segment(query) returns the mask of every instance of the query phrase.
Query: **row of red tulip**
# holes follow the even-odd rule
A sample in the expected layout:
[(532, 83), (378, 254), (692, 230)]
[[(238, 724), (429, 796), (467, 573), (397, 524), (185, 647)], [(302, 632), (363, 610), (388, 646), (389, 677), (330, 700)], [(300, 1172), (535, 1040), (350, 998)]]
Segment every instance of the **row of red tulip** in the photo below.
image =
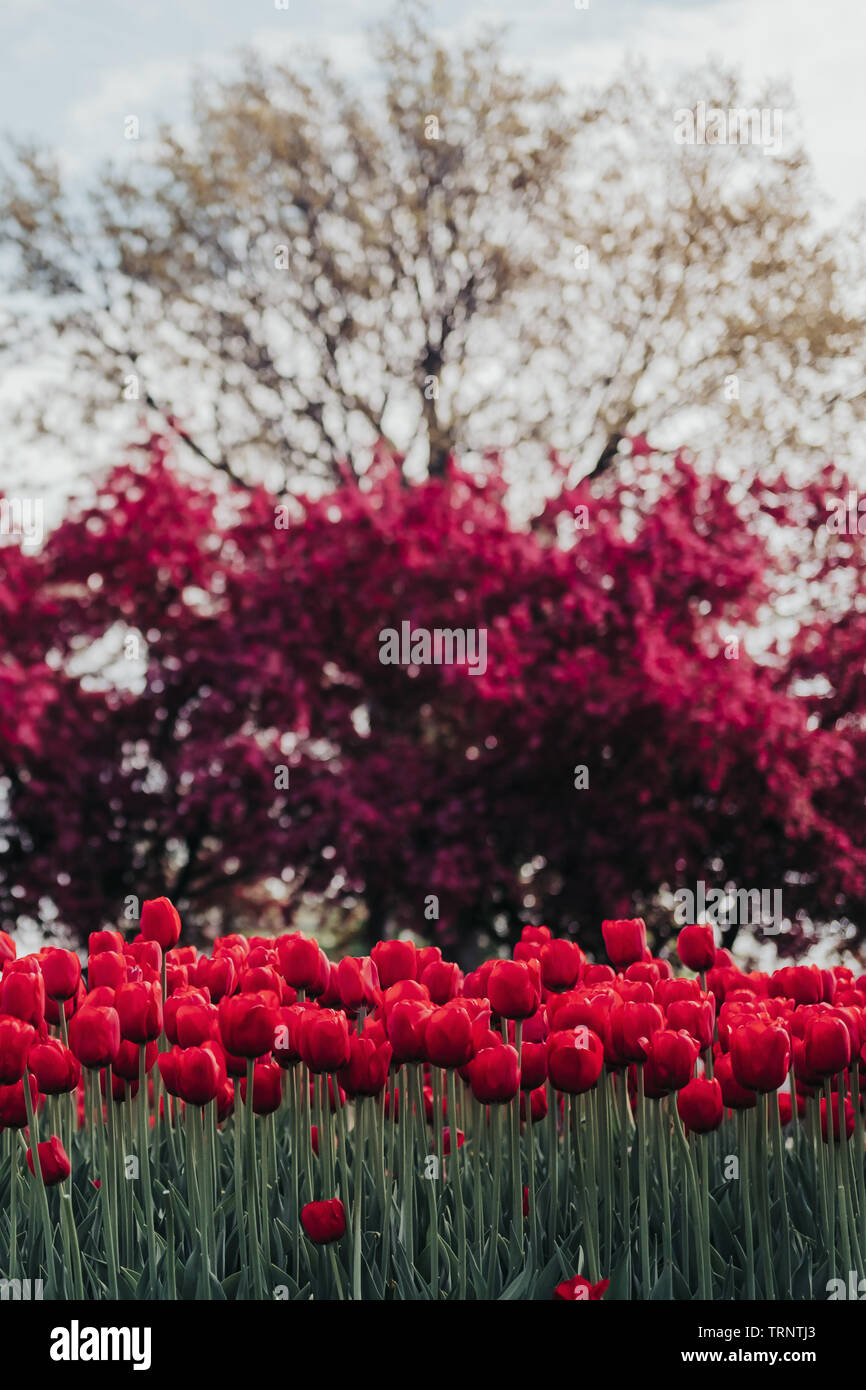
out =
[[(752, 1111), (794, 1125), (813, 1103), (825, 1142), (831, 1135), (851, 1157), (851, 1209), (820, 1187), (828, 1218), (831, 1204), (847, 1250), (866, 1248), (860, 1075), (866, 1053), (866, 976), (802, 965), (768, 973), (744, 973), (715, 944), (711, 926), (685, 926), (676, 942), (680, 960), (695, 975), (674, 977), (670, 962), (651, 957), (642, 920), (603, 923), (610, 965), (590, 963), (575, 942), (554, 939), (545, 927), (526, 927), (511, 959), (492, 959), (466, 976), (437, 949), (398, 940), (380, 941), (367, 957), (330, 962), (316, 942), (296, 933), (274, 938), (221, 937), (209, 958), (179, 944), (181, 919), (167, 898), (144, 903), (138, 936), (128, 943), (118, 931), (98, 931), (90, 937), (86, 986), (77, 954), (54, 946), (18, 960), (9, 937), (0, 936), (0, 1126), (37, 1133), (46, 1096), (78, 1095), (80, 1124), (93, 1119), (93, 1093), (84, 1101), (82, 1068), (120, 1105), (139, 1096), (136, 1121), (172, 1127), (183, 1105), (226, 1126), (241, 1103), (253, 1116), (302, 1111), (302, 1124), (319, 1116), (310, 1144), (348, 1107), (374, 1097), (391, 1120), (420, 1109), (444, 1155), (467, 1121), (483, 1115), (488, 1141), (502, 1142), (489, 1117), (497, 1110), (529, 1129), (547, 1120), (562, 1141), (572, 1098), (600, 1095), (604, 1108), (579, 1111), (591, 1134), (611, 1164), (603, 1120), (610, 1097), (623, 1143), (618, 1163), (627, 1203), (631, 1147), (638, 1148), (641, 1266), (646, 1281), (649, 1267), (646, 1197), (647, 1103), (675, 1096), (676, 1117), (693, 1136), (718, 1131), (727, 1113)], [(345, 1234), (344, 1206), (338, 1197), (326, 1195), (297, 1209), (309, 1240), (329, 1242)], [(38, 1145), (39, 1173), (45, 1186), (66, 1182), (71, 1167), (61, 1133)], [(518, 1172), (534, 1179), (535, 1147), (527, 1159), (511, 1147), (513, 1223), (517, 1225)], [(588, 1254), (590, 1273), (598, 1276), (601, 1236)], [(578, 1276), (575, 1296), (589, 1297), (589, 1283)], [(763, 1100), (787, 1085), (769, 1112)]]

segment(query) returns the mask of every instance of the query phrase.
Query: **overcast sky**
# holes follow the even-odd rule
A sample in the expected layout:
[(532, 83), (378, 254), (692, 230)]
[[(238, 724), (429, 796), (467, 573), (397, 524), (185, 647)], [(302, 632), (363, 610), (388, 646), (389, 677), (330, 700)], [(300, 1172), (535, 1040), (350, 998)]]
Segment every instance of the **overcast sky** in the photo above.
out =
[[(288, 0), (288, 10), (277, 10), (275, 0), (62, 0), (2, 0), (0, 19), (0, 131), (35, 137), (61, 147), (68, 169), (84, 172), (106, 154), (117, 153), (124, 117), (134, 113), (141, 119), (181, 115), (189, 75), (196, 65), (227, 64), (239, 45), (252, 44), (269, 53), (294, 53), (314, 43), (326, 49), (340, 65), (358, 71), (365, 61), (364, 36), (370, 25), (391, 12), (391, 0)], [(591, 0), (587, 9), (576, 9), (575, 0), (499, 0), (496, 4), (459, 0), (436, 0), (429, 10), (443, 35), (469, 32), (481, 22), (510, 25), (509, 45), (514, 54), (572, 85), (609, 75), (626, 54), (642, 56), (653, 70), (664, 73), (716, 54), (759, 80), (768, 77), (790, 78), (803, 113), (807, 142), (824, 189), (840, 212), (866, 196), (866, 117), (862, 94), (866, 55), (866, 7), (861, 0)]]
[[(104, 158), (136, 158), (141, 148), (123, 138), (125, 119), (139, 117), (142, 140), (155, 133), (157, 120), (183, 120), (191, 76), (200, 68), (232, 70), (238, 49), (248, 44), (271, 56), (299, 57), (312, 48), (323, 50), (343, 69), (362, 79), (373, 69), (366, 42), (370, 29), (393, 12), (393, 0), (288, 0), (288, 9), (277, 9), (281, 0), (7, 0), (0, 0), (0, 134), (29, 138), (58, 149), (73, 186), (84, 183)], [(866, 56), (866, 4), (861, 0), (590, 0), (587, 9), (575, 7), (584, 0), (497, 0), (435, 0), (428, 10), (443, 39), (467, 38), (481, 27), (506, 26), (507, 46), (516, 60), (575, 89), (607, 80), (627, 58), (640, 60), (661, 82), (712, 57), (740, 70), (758, 92), (768, 82), (790, 83), (801, 112), (803, 133), (825, 198), (818, 216), (826, 225), (866, 200), (866, 117), (862, 95)], [(6, 492), (26, 486), (42, 492), (57, 515), (82, 481), (79, 465), (60, 440), (43, 440), (31, 449), (8, 430), (0, 447), (0, 484)], [(62, 359), (7, 372), (0, 380), (0, 409), (34, 382), (43, 390), (66, 372)], [(95, 449), (94, 466), (107, 461)]]

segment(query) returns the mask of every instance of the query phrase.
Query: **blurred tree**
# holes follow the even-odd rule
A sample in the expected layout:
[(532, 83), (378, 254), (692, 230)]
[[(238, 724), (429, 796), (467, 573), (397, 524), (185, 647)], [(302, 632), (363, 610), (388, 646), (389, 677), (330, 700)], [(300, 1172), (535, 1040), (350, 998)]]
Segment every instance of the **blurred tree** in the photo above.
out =
[[(706, 884), (781, 890), (790, 929), (775, 941), (796, 948), (809, 921), (865, 925), (863, 605), (866, 535), (828, 532), (828, 499), (846, 495), (846, 479), (830, 468), (803, 490), (754, 482), (735, 493), (719, 475), (702, 476), (682, 453), (652, 469), (639, 450), (600, 481), (570, 487), (560, 469), (556, 493), (527, 527), (509, 515), (500, 462), (491, 457), (481, 477), (450, 464), (445, 475), (410, 488), (385, 450), (358, 484), (286, 504), (262, 489), (213, 489), (170, 468), (163, 439), (153, 439), (147, 452), (106, 479), (93, 503), (68, 517), (36, 554), (2, 548), (4, 657), (0, 674), (0, 787), (5, 795), (0, 860), (0, 927), (26, 913), (67, 923), (78, 933), (121, 918), (125, 897), (170, 893), (193, 930), (247, 919), (250, 898), (273, 897), (290, 917), (316, 896), (331, 914), (365, 915), (369, 935), (409, 926), (453, 948), (491, 931), (511, 938), (527, 918), (597, 943), (600, 919), (647, 910), (661, 939), (670, 928), (670, 892)], [(486, 630), (487, 669), (472, 675), (465, 664), (383, 665), (381, 631), (402, 626)], [(787, 615), (774, 647), (774, 606)], [(25, 720), (17, 673), (28, 673)]]
[(822, 205), (786, 103), (782, 146), (677, 144), (674, 111), (699, 99), (725, 110), (752, 106), (735, 77), (711, 67), (682, 80), (675, 92), (659, 92), (638, 69), (579, 102), (508, 64), (496, 37), (446, 49), (409, 7), (376, 42), (377, 80), (351, 87), (323, 63), (296, 69), (249, 55), (236, 76), (197, 85), (190, 121), (124, 146), (127, 159), (100, 174), (88, 197), (67, 187), (53, 158), (30, 147), (13, 150), (0, 200), (11, 319), (4, 333), (8, 360), (44, 364), (59, 348), (67, 386), (39, 384), (25, 399), (18, 418), (89, 454), (93, 431), (70, 428), (73, 410), (124, 441), (143, 412), (151, 429), (174, 428), (190, 448), (233, 479), (285, 488), (298, 478), (336, 485), (341, 459), (357, 474), (378, 438), (406, 457), (409, 476), (442, 475), (450, 452), (465, 457), (494, 444), (530, 467), (552, 446), (578, 460), (582, 473), (613, 459), (619, 436), (666, 428), (670, 442), (738, 448), (738, 463), (760, 463), (782, 447), (843, 453), (863, 415), (863, 316), (854, 290), (862, 280), (854, 243), (824, 226)]

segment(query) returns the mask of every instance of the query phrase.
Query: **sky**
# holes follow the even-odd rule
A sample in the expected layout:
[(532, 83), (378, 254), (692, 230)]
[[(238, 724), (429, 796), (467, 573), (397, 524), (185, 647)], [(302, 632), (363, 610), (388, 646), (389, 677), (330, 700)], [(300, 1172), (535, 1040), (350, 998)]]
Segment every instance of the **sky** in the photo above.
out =
[[(162, 120), (183, 124), (192, 75), (202, 70), (232, 73), (240, 49), (248, 45), (268, 56), (302, 61), (305, 52), (324, 51), (339, 68), (362, 82), (375, 72), (368, 45), (371, 29), (394, 12), (393, 0), (66, 0), (0, 0), (0, 141), (9, 135), (57, 150), (71, 190), (88, 187), (102, 162), (140, 158), (143, 147), (124, 138), (125, 123), (135, 115), (144, 145)], [(608, 80), (627, 61), (642, 63), (660, 84), (712, 57), (743, 73), (756, 97), (766, 83), (790, 84), (799, 108), (799, 126), (815, 167), (822, 201), (818, 221), (831, 224), (866, 204), (866, 117), (860, 95), (866, 62), (866, 7), (861, 0), (575, 0), (435, 0), (426, 10), (444, 40), (470, 39), (480, 28), (505, 27), (507, 50), (517, 62), (576, 91)], [(34, 475), (33, 452), (9, 430), (0, 449), (0, 483), (6, 492), (34, 484), (57, 515), (82, 481), (78, 465), (60, 439), (40, 441)], [(0, 377), (0, 409), (32, 386), (49, 392), (66, 371), (61, 356), (55, 361), (24, 365)]]
[[(249, 44), (271, 55), (298, 55), (313, 45), (327, 51), (335, 63), (359, 76), (366, 62), (365, 37), (371, 26), (393, 10), (390, 0), (199, 0), (2, 0), (0, 15), (0, 132), (60, 147), (67, 171), (84, 175), (104, 157), (119, 153), (125, 117), (137, 115), (145, 135), (157, 117), (182, 117), (190, 74), (198, 67), (230, 66), (238, 47)], [(605, 0), (500, 0), (494, 4), (465, 0), (437, 0), (428, 10), (443, 36), (466, 36), (480, 25), (508, 25), (508, 48), (520, 59), (576, 88), (614, 73), (626, 55), (636, 56), (661, 75), (698, 64), (709, 55), (721, 57), (755, 79), (777, 78), (791, 81), (802, 114), (807, 142), (831, 215), (842, 214), (866, 196), (866, 110), (860, 96), (866, 57), (866, 9), (861, 0)]]

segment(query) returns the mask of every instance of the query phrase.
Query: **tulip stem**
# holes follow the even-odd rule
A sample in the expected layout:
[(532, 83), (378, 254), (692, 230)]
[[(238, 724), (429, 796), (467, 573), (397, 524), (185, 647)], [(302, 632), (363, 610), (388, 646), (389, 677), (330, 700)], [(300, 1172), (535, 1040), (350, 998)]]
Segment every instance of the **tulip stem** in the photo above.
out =
[(291, 1222), (293, 1233), (293, 1264), (296, 1282), (300, 1285), (300, 1223), (299, 1185), (300, 1147), (300, 1106), (298, 1090), (298, 1065), (294, 1064), (283, 1076), (283, 1083), (290, 1091), (291, 1123), (291, 1167), (292, 1199)]
[(253, 1267), (253, 1279), (256, 1298), (264, 1298), (264, 1293), (258, 1231), (258, 1188), (254, 1100), (254, 1059), (248, 1057), (246, 1068), (246, 1102), (247, 1172), (246, 1176), (250, 1248), (250, 1262)]
[(639, 1062), (636, 1067), (638, 1086), (638, 1120), (637, 1135), (639, 1190), (639, 1232), (641, 1265), (642, 1297), (646, 1300), (650, 1294), (650, 1273), (646, 1155), (647, 1140), (644, 1065)]
[[(700, 1298), (707, 1299), (711, 1294), (711, 1286), (707, 1267), (708, 1251), (704, 1241), (704, 1228), (701, 1198), (690, 1144), (685, 1135), (678, 1110), (674, 1106), (673, 1115), (675, 1128), (680, 1145), (683, 1162), (686, 1172), (691, 1200), (694, 1231), (695, 1254), (698, 1267), (698, 1279)], [(683, 1241), (684, 1249), (688, 1249), (688, 1237), (685, 1216), (685, 1204), (683, 1204)]]
[(612, 1095), (613, 1079), (608, 1067), (604, 1064), (599, 1083), (600, 1087), (599, 1096), (600, 1146), (601, 1166), (604, 1188), (604, 1249), (600, 1257), (607, 1263), (611, 1263), (613, 1258), (613, 1228), (614, 1210), (613, 1187), (613, 1168), (611, 1123)]
[(500, 1107), (491, 1107), (491, 1115), (493, 1131), (493, 1190), (490, 1220), (490, 1243), (487, 1294), (488, 1298), (492, 1298), (495, 1285), (498, 1266), (498, 1246), (500, 1219), (502, 1158), (501, 1154), (502, 1142), (500, 1112)]
[(139, 1086), (137, 1099), (138, 1145), (140, 1156), (140, 1178), (142, 1186), (148, 1257), (149, 1288), (152, 1296), (156, 1294), (156, 1276), (157, 1264), (153, 1193), (148, 1137), (147, 1073), (146, 1066), (146, 1046), (142, 1043), (139, 1047)]
[(667, 1124), (662, 1102), (654, 1102), (655, 1120), (655, 1135), (657, 1144), (661, 1177), (663, 1212), (662, 1236), (663, 1240), (663, 1264), (665, 1271), (672, 1272), (673, 1262), (670, 1187), (670, 1179), (668, 1167), (668, 1147), (666, 1131)]
[(408, 1068), (405, 1062), (395, 1074), (395, 1081), (399, 1087), (397, 1104), (399, 1117), (400, 1151), (399, 1175), (400, 1183), (400, 1216), (399, 1239), (411, 1259), (413, 1248), (413, 1200), (414, 1178), (410, 1156), (412, 1135), (411, 1110), (407, 1097), (408, 1079)]
[[(465, 1299), (467, 1255), (466, 1219), (459, 1148), (455, 1071), (452, 1066), (446, 1070), (448, 1098), (450, 1142), (451, 1153), (450, 1158), (451, 1176), (456, 1198), (458, 1246), (458, 1299)], [(519, 1097), (517, 1098), (518, 1127), (516, 1157), (519, 1178)], [(522, 1216), (522, 1193), (521, 1195), (521, 1218)]]
[(526, 1112), (525, 1131), (527, 1155), (528, 1187), (528, 1217), (530, 1240), (530, 1255), (533, 1267), (537, 1267), (538, 1259), (538, 1248), (536, 1218), (536, 1187), (534, 1130), (531, 1109), (531, 1091), (522, 1092), (519, 1088), (515, 1100), (519, 1112), (522, 1098), (524, 1099)]
[(262, 1117), (261, 1154), (261, 1178), (260, 1187), (261, 1209), (261, 1235), (265, 1268), (270, 1281), (271, 1257), (270, 1228), (270, 1204), (269, 1200), (271, 1179), (270, 1156), (270, 1146), (272, 1115), (268, 1113)]
[(746, 1283), (747, 1299), (755, 1300), (755, 1261), (753, 1221), (751, 1199), (751, 1168), (748, 1114), (744, 1109), (737, 1112), (739, 1148), (741, 1157), (740, 1166), (740, 1185), (746, 1245)]
[(234, 1194), (235, 1216), (241, 1268), (246, 1274), (248, 1292), (252, 1292), (251, 1286), (252, 1276), (243, 1200), (243, 1183), (242, 1100), (239, 1079), (235, 1078), (233, 1126), (234, 1158)]
[(106, 1122), (97, 1074), (94, 1087), (99, 1140), (101, 1179), (100, 1194), (102, 1209), (103, 1238), (109, 1275), (109, 1286), (112, 1299), (118, 1300), (117, 1255), (112, 1216), (111, 1184), (110, 1180), (108, 1150), (106, 1139)]
[(629, 1136), (630, 1120), (626, 1073), (622, 1070), (617, 1077), (620, 1131), (620, 1149), (622, 1208), (621, 1215), (627, 1274), (627, 1299), (632, 1299), (631, 1201), (629, 1154)]
[(6, 1131), (6, 1145), (9, 1156), (10, 1172), (10, 1234), (8, 1250), (9, 1254), (9, 1274), (12, 1279), (17, 1278), (18, 1268), (18, 1222), (19, 1188), (18, 1145), (16, 1132), (11, 1128)]
[(767, 1098), (767, 1103), (772, 1112), (771, 1124), (776, 1173), (776, 1187), (781, 1200), (783, 1217), (782, 1224), (782, 1261), (784, 1297), (789, 1300), (793, 1299), (792, 1284), (791, 1230), (788, 1209), (784, 1165), (784, 1150), (779, 1109), (778, 1093), (771, 1093)]
[(39, 1133), (37, 1108), (33, 1105), (30, 1087), (30, 1074), (25, 1066), (22, 1081), (29, 1131), (34, 1177), (40, 1194), (39, 1199), (45, 1248), (45, 1255), (49, 1284), (49, 1289), (53, 1291), (55, 1276), (53, 1234), (45, 1184), (39, 1154)]
[[(855, 1122), (854, 1164), (858, 1214), (860, 1219), (859, 1232), (860, 1239), (861, 1261), (866, 1252), (866, 1192), (864, 1192), (864, 1130), (859, 1081), (859, 1059), (855, 1057), (850, 1070), (851, 1091)], [(859, 1276), (863, 1275), (862, 1266), (858, 1271)]]
[[(428, 1193), (429, 1215), (430, 1277), (430, 1298), (439, 1301), (439, 1241), (438, 1218), (438, 1167), (433, 1177), (428, 1177), (427, 1160), (431, 1155), (425, 1153), (423, 1157), (425, 1162), (425, 1184)], [(413, 1064), (415, 1105), (424, 1129), (425, 1143), (427, 1139), (423, 1091), (422, 1070), (420, 1064)]]
[(766, 1097), (759, 1094), (756, 1109), (757, 1122), (756, 1131), (755, 1170), (757, 1174), (758, 1210), (758, 1221), (764, 1279), (764, 1297), (772, 1299), (775, 1295), (772, 1256), (771, 1229), (769, 1191), (767, 1168), (768, 1134)]
[(559, 1201), (559, 1165), (558, 1142), (558, 1093), (548, 1079), (547, 1085), (548, 1101), (547, 1131), (548, 1135), (548, 1155), (549, 1227), (551, 1247), (555, 1248), (558, 1235)]
[(362, 1300), (362, 1254), (361, 1241), (362, 1219), (364, 1144), (365, 1116), (364, 1110), (365, 1098), (358, 1096), (355, 1101), (354, 1154), (353, 1233), (353, 1276), (352, 1295), (354, 1301)]
[[(71, 1176), (60, 1186), (59, 1194), (61, 1221), (61, 1233), (64, 1250), (64, 1268), (72, 1268), (72, 1277), (73, 1295), (75, 1299), (84, 1300), (84, 1295), (80, 1251), (75, 1222), (72, 1212), (72, 1181)], [(68, 1182), (70, 1190), (67, 1194), (65, 1190)]]
[(202, 1192), (203, 1172), (201, 1137), (201, 1113), (198, 1106), (187, 1103), (184, 1110), (183, 1134), (185, 1145), (186, 1194), (189, 1208), (201, 1236), (200, 1259), (197, 1283), (197, 1297), (202, 1300), (210, 1295), (210, 1288), (204, 1203)]
[[(826, 1156), (825, 1175), (829, 1221), (830, 1273), (832, 1278), (836, 1278), (836, 1160), (834, 1142), (834, 1128), (831, 1087), (829, 1078), (825, 1078), (823, 1087), (825, 1103), (826, 1143)], [(845, 1265), (847, 1270), (851, 1265)]]
[(328, 1253), (331, 1265), (334, 1280), (337, 1290), (338, 1299), (343, 1300), (344, 1298), (342, 1282), (340, 1276), (339, 1267), (335, 1250), (333, 1244), (328, 1245)]

